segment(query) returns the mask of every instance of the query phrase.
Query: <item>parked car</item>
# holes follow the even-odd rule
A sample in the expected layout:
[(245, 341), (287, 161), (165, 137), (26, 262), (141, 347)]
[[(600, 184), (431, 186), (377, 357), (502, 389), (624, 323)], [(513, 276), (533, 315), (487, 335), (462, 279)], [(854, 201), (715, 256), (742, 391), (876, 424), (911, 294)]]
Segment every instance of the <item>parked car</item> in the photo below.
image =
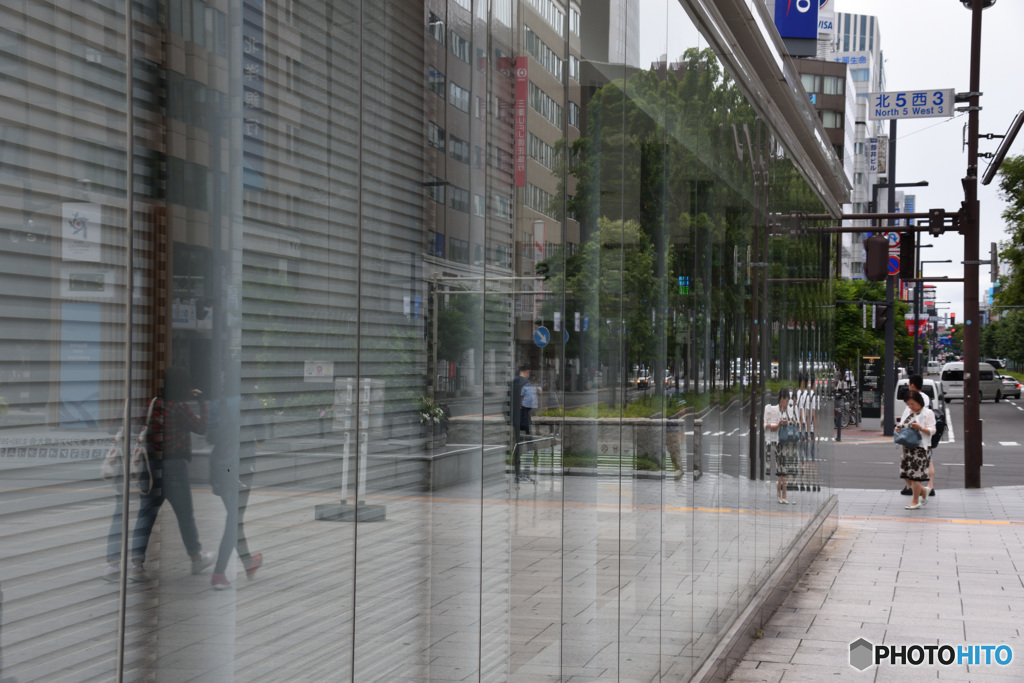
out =
[(1000, 375), (1000, 379), (1002, 383), (1002, 397), (1007, 398), (1012, 397), (1017, 399), (1021, 399), (1021, 383), (1014, 378), (1007, 375)]
[(651, 383), (651, 376), (649, 372), (645, 370), (641, 370), (638, 375), (636, 381), (636, 388), (639, 389), (645, 390), (649, 388)]

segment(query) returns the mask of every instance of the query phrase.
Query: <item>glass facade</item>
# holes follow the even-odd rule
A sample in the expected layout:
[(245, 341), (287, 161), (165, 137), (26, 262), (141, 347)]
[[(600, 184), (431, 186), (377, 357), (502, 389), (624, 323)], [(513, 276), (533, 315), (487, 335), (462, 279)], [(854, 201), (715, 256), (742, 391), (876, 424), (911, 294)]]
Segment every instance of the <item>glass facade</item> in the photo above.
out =
[(835, 213), (842, 199), (825, 196), (787, 133), (772, 126), (748, 73), (737, 81), (688, 3), (471, 0), (396, 2), (277, 0), (12, 0), (0, 6), (0, 323), (0, 676), (24, 680), (555, 680), (572, 678), (686, 679), (695, 674), (831, 497), (832, 452), (827, 438), (786, 446), (780, 459), (767, 458), (763, 410), (806, 377), (819, 400), (801, 402), (802, 419), (819, 438), (831, 433), (832, 239), (787, 226), (790, 212)]

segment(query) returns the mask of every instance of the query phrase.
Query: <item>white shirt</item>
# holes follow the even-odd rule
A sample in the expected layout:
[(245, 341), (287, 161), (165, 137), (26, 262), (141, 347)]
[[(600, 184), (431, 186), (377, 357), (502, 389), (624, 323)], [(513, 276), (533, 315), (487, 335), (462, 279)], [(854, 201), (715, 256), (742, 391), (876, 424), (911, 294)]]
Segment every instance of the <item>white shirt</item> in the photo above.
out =
[[(935, 433), (936, 421), (934, 413), (928, 407), (923, 407), (921, 410), (910, 422), (915, 422), (921, 425), (924, 429), (921, 430), (922, 440), (922, 446), (926, 449), (930, 449), (931, 435)], [(904, 411), (897, 425), (898, 428), (902, 429), (905, 421), (912, 415), (909, 405)]]
[(779, 443), (779, 437), (778, 430), (773, 430), (768, 427), (772, 423), (780, 423), (784, 416), (790, 424), (796, 424), (796, 418), (791, 401), (786, 411), (782, 411), (778, 405), (766, 405), (764, 415), (764, 434), (766, 443)]

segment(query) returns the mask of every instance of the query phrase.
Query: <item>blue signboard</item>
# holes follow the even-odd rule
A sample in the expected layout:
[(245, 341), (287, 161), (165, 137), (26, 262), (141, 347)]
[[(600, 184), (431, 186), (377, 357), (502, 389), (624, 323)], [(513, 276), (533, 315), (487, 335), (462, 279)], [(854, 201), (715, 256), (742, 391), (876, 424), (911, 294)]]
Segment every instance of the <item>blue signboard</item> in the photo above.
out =
[(776, 0), (774, 20), (780, 35), (784, 38), (818, 39), (818, 2), (814, 0)]
[(537, 346), (543, 348), (550, 342), (550, 334), (546, 327), (540, 326), (534, 331), (534, 340)]

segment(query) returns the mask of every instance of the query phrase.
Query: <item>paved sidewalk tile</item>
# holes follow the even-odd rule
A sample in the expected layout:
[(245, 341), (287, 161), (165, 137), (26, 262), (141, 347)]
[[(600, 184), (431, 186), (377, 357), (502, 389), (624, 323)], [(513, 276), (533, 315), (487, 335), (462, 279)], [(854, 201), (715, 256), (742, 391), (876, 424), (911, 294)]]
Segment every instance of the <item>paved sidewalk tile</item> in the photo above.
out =
[[(943, 490), (922, 510), (905, 511), (906, 498), (893, 491), (839, 489), (839, 528), (777, 612), (773, 615), (729, 680), (737, 682), (816, 681), (839, 676), (878, 681), (936, 680), (1018, 681), (1024, 679), (1024, 487), (1004, 487), (979, 490)], [(924, 664), (912, 667), (884, 662), (861, 673), (849, 665), (849, 644), (861, 637), (875, 645), (905, 646), (918, 645), (1008, 645), (1014, 653), (1010, 665)]]

